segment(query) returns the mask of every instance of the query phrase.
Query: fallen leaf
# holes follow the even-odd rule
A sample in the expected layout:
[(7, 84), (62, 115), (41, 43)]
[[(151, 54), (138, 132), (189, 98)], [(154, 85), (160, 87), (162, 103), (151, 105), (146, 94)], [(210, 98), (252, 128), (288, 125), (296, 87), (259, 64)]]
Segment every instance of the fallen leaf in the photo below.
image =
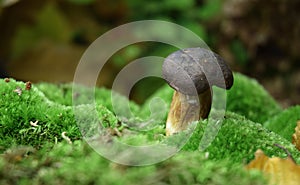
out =
[(300, 166), (297, 165), (291, 157), (284, 159), (278, 157), (274, 157), (270, 158), (264, 154), (262, 150), (258, 149), (255, 153), (255, 159), (250, 162), (246, 167), (246, 169), (250, 170), (251, 169), (256, 169), (262, 171), (264, 175), (268, 178), (269, 182), (269, 185), (299, 185), (300, 183)]
[(299, 151), (300, 151), (300, 119), (297, 123), (297, 126), (295, 128), (295, 132), (292, 136), (292, 142)]

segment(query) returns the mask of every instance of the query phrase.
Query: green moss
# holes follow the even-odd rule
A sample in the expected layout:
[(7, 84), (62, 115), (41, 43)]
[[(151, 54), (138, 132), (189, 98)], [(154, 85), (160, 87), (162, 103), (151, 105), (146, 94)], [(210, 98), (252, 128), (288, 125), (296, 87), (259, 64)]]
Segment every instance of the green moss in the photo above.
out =
[[(60, 140), (60, 133), (65, 132), (74, 139), (79, 137), (79, 133), (71, 113), (72, 109), (51, 102), (47, 99), (33, 86), (31, 90), (25, 90), (25, 83), (21, 82), (17, 82), (11, 79), (9, 83), (4, 82), (4, 80), (0, 80), (0, 94), (1, 98), (0, 109), (1, 114), (0, 119), (0, 145), (5, 148), (11, 145), (18, 144), (40, 146), (45, 141), (50, 141), (54, 143), (56, 140)], [(37, 126), (33, 126), (29, 123), (38, 121)], [(16, 89), (22, 93), (20, 94), (16, 93)]]
[[(59, 103), (69, 105), (72, 101), (71, 84), (53, 86), (48, 84), (39, 84), (38, 89), (34, 87), (29, 91), (23, 90), (22, 96), (18, 96), (13, 90), (18, 86), (25, 87), (24, 83), (12, 80), (8, 84), (1, 80), (3, 103), (1, 109), (5, 116), (0, 117), (2, 129), (1, 143), (7, 148), (7, 143), (28, 144), (35, 146), (40, 146), (43, 142), (61, 140), (61, 133), (66, 131), (72, 140), (81, 138), (73, 113), (71, 106), (64, 106)], [(256, 124), (244, 118), (234, 114), (229, 113), (229, 118), (225, 119), (221, 130), (215, 141), (218, 149), (220, 148), (219, 144), (225, 145), (222, 155), (213, 151), (212, 155), (216, 155), (216, 158), (222, 158), (226, 155), (233, 153), (240, 155), (235, 157), (234, 160), (238, 161), (244, 158), (250, 159), (258, 148), (263, 148), (262, 144), (267, 144), (269, 148), (275, 143), (287, 143), (280, 138), (276, 140), (265, 141), (265, 139), (275, 138), (276, 137)], [(107, 89), (96, 89), (96, 98), (98, 102), (103, 104), (97, 106), (98, 118), (88, 115), (94, 108), (88, 105), (79, 105), (77, 109), (81, 106), (80, 118), (76, 118), (84, 122), (91, 123), (100, 118), (103, 127), (116, 127), (118, 120), (114, 116), (106, 107), (111, 107), (107, 100), (112, 95)], [(151, 142), (158, 138), (163, 138), (164, 126), (162, 121), (158, 126), (150, 131), (144, 132), (139, 132), (129, 137), (124, 137), (124, 140), (134, 143), (147, 139)], [(192, 139), (184, 148), (190, 150), (198, 150), (199, 140), (202, 135), (203, 127), (194, 134), (195, 139)], [(170, 87), (165, 87), (152, 96), (159, 97), (169, 104), (173, 91)], [(239, 74), (235, 74), (236, 80), (235, 85), (242, 88), (245, 84), (258, 85), (255, 81), (254, 82)], [(89, 89), (82, 87), (78, 97), (83, 102), (88, 99), (84, 94), (89, 94)], [(256, 143), (256, 148), (250, 141), (258, 135), (256, 134), (261, 134), (261, 143)], [(86, 134), (94, 130), (92, 125), (87, 124), (86, 127), (80, 129)], [(34, 121), (39, 120), (38, 127), (34, 127), (30, 125), (30, 121)], [(233, 88), (228, 99), (235, 93), (237, 97), (241, 91), (235, 92)], [(234, 152), (234, 149), (240, 149), (245, 149), (244, 152)], [(47, 98), (38, 90), (40, 89), (47, 94)], [(249, 141), (241, 136), (250, 137)], [(142, 110), (146, 110), (147, 101)], [(262, 95), (253, 99), (260, 98), (264, 99)], [(258, 109), (255, 105), (249, 108)], [(265, 97), (264, 90), (260, 89)], [(48, 97), (53, 101), (47, 100)], [(5, 134), (10, 132), (10, 135)], [(232, 139), (225, 139), (227, 137)], [(210, 124), (214, 121), (211, 120)]]
[(300, 106), (295, 106), (287, 109), (282, 112), (271, 118), (264, 124), (267, 129), (271, 130), (280, 135), (289, 141), (291, 141), (292, 137), (292, 134), (295, 133), (295, 128), (297, 125), (297, 121), (299, 121), (300, 119)]
[(232, 88), (228, 91), (227, 102), (227, 110), (233, 112), (237, 113), (244, 116), (249, 119), (255, 122), (262, 123), (264, 122), (281, 111), (281, 108), (262, 86), (254, 79), (249, 78), (243, 75), (238, 73), (234, 73), (234, 84)]
[[(261, 149), (269, 156), (273, 156), (286, 157), (285, 152), (281, 149), (273, 145), (278, 144), (283, 146), (289, 150), (292, 154), (297, 162), (300, 163), (300, 152), (287, 140), (283, 138), (279, 135), (264, 128), (261, 124), (252, 122), (244, 117), (237, 114), (228, 112), (217, 135), (211, 144), (203, 151), (209, 152), (211, 158), (221, 160), (219, 159), (229, 158), (233, 162), (241, 163), (244, 162), (248, 162), (254, 158), (254, 154), (257, 149)], [(214, 124), (216, 121), (212, 119), (208, 121), (205, 120), (198, 123), (198, 126), (192, 136), (188, 143), (184, 146), (184, 150), (191, 151), (198, 150), (201, 138), (202, 138), (205, 129), (208, 124)]]
[(231, 162), (227, 160), (214, 161), (206, 159), (204, 153), (192, 152), (180, 152), (174, 157), (161, 163), (149, 166), (141, 167), (127, 167), (118, 165), (111, 163), (92, 150), (84, 142), (78, 141), (72, 145), (68, 145), (65, 141), (54, 146), (54, 148), (45, 147), (41, 150), (23, 155), (24, 158), (19, 161), (12, 161), (13, 157), (24, 154), (17, 149), (14, 149), (0, 157), (0, 184), (31, 184), (101, 184), (122, 184), (129, 185), (136, 184), (194, 184), (229, 185), (233, 184), (254, 185), (261, 185), (266, 183), (259, 173), (251, 172), (246, 172), (241, 164), (231, 165)]
[[(0, 146), (4, 149), (13, 145), (30, 145), (39, 148), (46, 142), (50, 142), (54, 143), (63, 139), (61, 135), (64, 131), (73, 141), (81, 138), (81, 134), (75, 118), (72, 107), (63, 105), (50, 100), (37, 88), (36, 88), (34, 84), (30, 90), (25, 90), (25, 83), (16, 81), (12, 79), (8, 83), (1, 79), (0, 82), (0, 113), (1, 111), (0, 120)], [(97, 115), (103, 127), (113, 127), (117, 124), (117, 120), (113, 114), (103, 106), (99, 105), (97, 107), (98, 115)], [(90, 105), (84, 105), (84, 109), (80, 113), (81, 117), (81, 121), (89, 121), (83, 119), (92, 119), (82, 113), (89, 113), (88, 110), (94, 108)], [(21, 92), (20, 96), (15, 90), (17, 89)], [(30, 124), (35, 123), (37, 120), (37, 127)], [(55, 90), (51, 85), (49, 89)], [(56, 93), (53, 97), (59, 97)]]

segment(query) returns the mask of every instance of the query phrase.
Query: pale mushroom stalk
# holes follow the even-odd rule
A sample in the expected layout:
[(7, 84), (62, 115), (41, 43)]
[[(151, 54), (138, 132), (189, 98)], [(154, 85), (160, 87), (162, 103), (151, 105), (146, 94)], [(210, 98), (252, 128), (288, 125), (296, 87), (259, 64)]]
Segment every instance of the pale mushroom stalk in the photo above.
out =
[(169, 114), (168, 115), (166, 126), (166, 135), (171, 135), (177, 133), (186, 129), (192, 122), (207, 118), (210, 112), (212, 104), (212, 86), (215, 85), (221, 88), (230, 89), (233, 84), (233, 76), (231, 71), (224, 60), (220, 56), (209, 50), (202, 48), (189, 48), (177, 51), (169, 55), (165, 60), (162, 69), (162, 73), (163, 77), (167, 82), (175, 91), (172, 100)]
[(168, 136), (178, 132), (186, 129), (186, 128), (191, 122), (196, 121), (200, 119), (204, 119), (208, 117), (211, 107), (212, 102), (212, 98), (210, 88), (199, 95), (197, 96), (186, 95), (181, 93), (177, 91), (174, 92), (166, 124), (166, 135)]

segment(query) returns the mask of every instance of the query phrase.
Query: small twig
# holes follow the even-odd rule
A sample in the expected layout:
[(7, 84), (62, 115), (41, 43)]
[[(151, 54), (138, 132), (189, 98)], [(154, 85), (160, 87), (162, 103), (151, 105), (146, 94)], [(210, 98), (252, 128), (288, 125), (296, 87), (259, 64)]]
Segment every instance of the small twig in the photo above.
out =
[(58, 142), (58, 140), (56, 136), (55, 139), (55, 146)]
[(37, 127), (38, 125), (37, 126), (38, 120), (37, 120), (34, 122), (30, 121), (30, 125), (34, 127)]
[(20, 96), (22, 95), (22, 91), (21, 87), (16, 87), (16, 89), (12, 91), (15, 92)]
[(276, 146), (281, 149), (286, 153), (288, 158), (292, 159), (293, 161), (293, 162), (297, 163), (296, 162), (293, 157), (291, 153), (283, 146), (276, 143), (273, 145)]
[(72, 143), (71, 139), (67, 136), (66, 137), (66, 132), (62, 132), (61, 137), (62, 135), (62, 138), (68, 142), (69, 144), (73, 144)]

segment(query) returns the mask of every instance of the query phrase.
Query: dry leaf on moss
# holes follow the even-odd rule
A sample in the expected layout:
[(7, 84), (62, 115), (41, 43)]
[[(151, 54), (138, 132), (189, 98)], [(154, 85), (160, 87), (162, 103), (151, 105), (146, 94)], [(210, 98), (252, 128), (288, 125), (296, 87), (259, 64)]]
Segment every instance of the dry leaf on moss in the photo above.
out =
[(300, 151), (300, 119), (297, 123), (297, 126), (295, 128), (295, 132), (292, 136), (292, 142), (299, 151)]
[(255, 153), (255, 159), (250, 162), (246, 167), (248, 169), (256, 169), (262, 171), (264, 174), (269, 180), (269, 185), (299, 185), (300, 183), (300, 166), (297, 165), (291, 157), (289, 157), (286, 159), (282, 159), (278, 157), (274, 157), (270, 158), (264, 154), (262, 150), (258, 149)]

